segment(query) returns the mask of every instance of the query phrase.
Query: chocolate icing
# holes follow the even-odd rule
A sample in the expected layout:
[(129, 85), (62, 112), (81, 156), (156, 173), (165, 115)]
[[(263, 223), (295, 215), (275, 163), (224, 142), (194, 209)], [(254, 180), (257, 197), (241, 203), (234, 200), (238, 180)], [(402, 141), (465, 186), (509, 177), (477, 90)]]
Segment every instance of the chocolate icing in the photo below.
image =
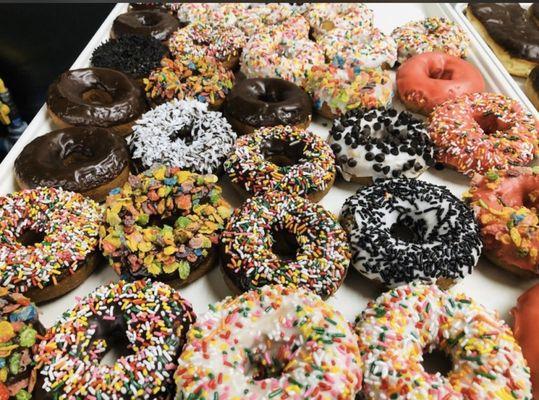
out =
[(533, 68), (529, 75), (529, 78), (533, 87), (536, 92), (539, 92), (539, 66), (537, 66)]
[(235, 85), (227, 97), (224, 111), (225, 115), (248, 125), (255, 127), (298, 124), (307, 121), (312, 114), (312, 103), (308, 94), (293, 83), (277, 78), (255, 78), (242, 80)]
[(532, 17), (538, 20), (539, 20), (539, 3), (532, 3), (532, 4), (529, 9), (529, 12)]
[(145, 10), (131, 11), (118, 16), (113, 23), (112, 30), (113, 36), (117, 37), (128, 34), (133, 35), (153, 36), (156, 39), (163, 41), (167, 39), (169, 35), (180, 27), (178, 19), (161, 10)]
[(476, 18), (480, 21), (494, 41), (507, 51), (512, 56), (528, 60), (534, 62), (539, 62), (539, 28), (530, 17), (527, 11), (517, 3), (470, 3), (468, 7)]
[(68, 124), (73, 125), (84, 125), (104, 127), (109, 127), (133, 121), (147, 109), (141, 88), (125, 74), (115, 70), (103, 68), (84, 68), (64, 72), (49, 88), (47, 98), (47, 104), (51, 111)]
[(107, 183), (116, 178), (129, 164), (129, 155), (126, 144), (122, 138), (102, 128), (80, 127), (75, 127), (50, 132), (33, 140), (24, 148), (15, 161), (14, 166), (16, 176), (30, 188), (42, 186), (51, 187), (58, 187), (77, 192), (84, 192)]

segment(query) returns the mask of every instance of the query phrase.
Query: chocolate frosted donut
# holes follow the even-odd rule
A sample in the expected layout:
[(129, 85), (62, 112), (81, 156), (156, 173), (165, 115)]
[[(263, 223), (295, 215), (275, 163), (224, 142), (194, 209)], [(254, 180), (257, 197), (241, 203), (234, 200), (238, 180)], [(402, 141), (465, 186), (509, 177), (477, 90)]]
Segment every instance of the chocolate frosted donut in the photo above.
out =
[(114, 20), (110, 36), (114, 38), (125, 35), (132, 35), (151, 36), (159, 40), (164, 41), (168, 39), (169, 35), (180, 27), (178, 19), (161, 10), (145, 10), (131, 11), (120, 15)]
[(17, 183), (22, 189), (41, 187), (60, 187), (67, 190), (81, 193), (98, 201), (103, 201), (110, 190), (121, 185), (126, 181), (129, 174), (129, 155), (124, 139), (102, 128), (82, 127), (74, 127), (53, 131), (35, 139), (26, 146), (16, 159), (14, 167)]
[(309, 125), (312, 115), (312, 103), (308, 94), (296, 85), (286, 80), (275, 78), (252, 78), (238, 82), (233, 88), (227, 98), (224, 111), (227, 118), (235, 130), (240, 134), (247, 134), (260, 127), (270, 127), (280, 125), (293, 125), (305, 128)]
[(534, 104), (535, 108), (539, 110), (539, 66), (536, 66), (530, 73), (526, 80), (524, 88), (525, 93), (532, 102)]
[(49, 88), (47, 96), (47, 104), (49, 113), (54, 123), (62, 128), (73, 126), (93, 126), (109, 128), (115, 133), (126, 135), (131, 133), (131, 124), (145, 111), (146, 106), (141, 89), (126, 75), (119, 71), (103, 68), (84, 68), (64, 72)]

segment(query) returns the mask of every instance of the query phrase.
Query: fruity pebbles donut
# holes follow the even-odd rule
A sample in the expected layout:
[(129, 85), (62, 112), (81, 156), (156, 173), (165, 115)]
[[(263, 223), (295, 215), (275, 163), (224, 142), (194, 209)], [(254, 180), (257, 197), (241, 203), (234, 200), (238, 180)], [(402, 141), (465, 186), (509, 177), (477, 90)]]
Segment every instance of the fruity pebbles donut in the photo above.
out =
[(437, 147), (436, 160), (470, 176), (473, 172), (484, 173), (492, 168), (503, 169), (509, 167), (529, 164), (535, 155), (539, 154), (539, 140), (537, 134), (537, 120), (522, 107), (519, 102), (501, 94), (489, 93), (474, 93), (451, 99), (436, 107), (429, 118), (429, 135)]
[(302, 399), (323, 400), (352, 400), (361, 388), (361, 366), (356, 337), (342, 315), (315, 295), (307, 291), (277, 286), (266, 286), (259, 289), (248, 292), (236, 298), (229, 297), (214, 305), (193, 326), (188, 335), (188, 342), (178, 362), (179, 366), (175, 376), (177, 387), (176, 400), (196, 399), (203, 400), (231, 400), (235, 399), (252, 400), (266, 399), (279, 400), (298, 400)]
[(38, 188), (10, 194), (0, 197), (0, 285), (14, 291), (23, 293), (37, 303), (47, 301), (65, 294), (79, 285), (91, 274), (97, 263), (97, 255), (98, 233), (103, 214), (99, 204), (76, 193), (53, 188)]
[[(99, 287), (62, 315), (40, 344), (36, 360), (40, 368), (36, 395), (36, 399), (108, 399), (112, 400), (129, 399), (165, 400), (172, 398), (173, 386), (173, 374), (177, 365), (177, 358), (185, 343), (187, 332), (195, 319), (191, 306), (179, 293), (162, 283), (141, 280), (130, 283), (122, 281)], [(113, 365), (101, 365), (100, 362), (111, 348), (123, 352)]]
[(331, 296), (341, 285), (347, 272), (350, 256), (346, 234), (333, 215), (322, 207), (297, 196), (288, 195), (282, 192), (269, 192), (263, 195), (251, 198), (236, 210), (222, 234), (221, 243), (222, 266), (227, 284), (237, 292), (245, 291), (268, 284), (283, 284), (309, 289), (324, 298)]
[(133, 279), (148, 277), (165, 281), (174, 286), (184, 285), (197, 279), (208, 271), (216, 261), (216, 247), (220, 233), (232, 211), (230, 207), (222, 197), (220, 187), (216, 185), (217, 179), (216, 175), (199, 175), (174, 167), (156, 166), (139, 175), (131, 175), (123, 187), (112, 191), (106, 202), (105, 222), (100, 231), (103, 254), (108, 257), (111, 265), (118, 274)]
[[(385, 293), (375, 300), (370, 302), (358, 319), (356, 327), (363, 366), (364, 382), (363, 393), (367, 399), (433, 399), (455, 400), (462, 399), (477, 399), (532, 400), (529, 370), (510, 329), (496, 313), (485, 308), (463, 294), (452, 295), (435, 287), (415, 283), (397, 288)], [(446, 376), (440, 373), (432, 374), (425, 371), (422, 365), (424, 353), (440, 349), (451, 358), (453, 366)]]

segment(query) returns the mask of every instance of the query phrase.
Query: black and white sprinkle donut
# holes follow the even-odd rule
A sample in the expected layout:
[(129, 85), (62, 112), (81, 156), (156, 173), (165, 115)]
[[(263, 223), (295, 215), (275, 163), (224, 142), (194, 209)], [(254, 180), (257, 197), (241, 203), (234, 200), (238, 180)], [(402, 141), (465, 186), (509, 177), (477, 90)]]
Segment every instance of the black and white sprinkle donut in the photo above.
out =
[(446, 288), (471, 273), (477, 262), (482, 248), (478, 226), (470, 209), (444, 187), (430, 184), (420, 180), (400, 178), (377, 181), (374, 185), (359, 189), (356, 194), (347, 199), (342, 209), (342, 222), (350, 237), (352, 253), (352, 263), (357, 270), (370, 279), (382, 282), (385, 286), (392, 287), (411, 282), (416, 279), (429, 283), (436, 283), (440, 286)]
[(133, 134), (129, 140), (130, 147), (135, 164), (143, 169), (149, 168), (156, 162), (188, 170), (199, 174), (219, 173), (223, 162), (227, 155), (231, 151), (236, 139), (236, 134), (230, 125), (220, 112), (208, 110), (207, 104), (194, 100), (173, 100), (157, 107), (142, 115), (133, 128)]
[(410, 178), (417, 177), (430, 166), (434, 165), (434, 149), (423, 122), (405, 111), (399, 113), (394, 109), (375, 109), (368, 111), (360, 109), (353, 109), (335, 121), (331, 129), (328, 141), (334, 151), (337, 163), (337, 168), (345, 180), (367, 183), (378, 178), (395, 178), (403, 176)]

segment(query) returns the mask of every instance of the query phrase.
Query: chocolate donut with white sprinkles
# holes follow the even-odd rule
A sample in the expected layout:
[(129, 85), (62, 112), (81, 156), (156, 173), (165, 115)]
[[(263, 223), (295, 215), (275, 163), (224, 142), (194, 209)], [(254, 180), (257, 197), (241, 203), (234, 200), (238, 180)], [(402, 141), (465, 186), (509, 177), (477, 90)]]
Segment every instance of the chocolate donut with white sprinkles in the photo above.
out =
[(335, 121), (330, 133), (328, 141), (334, 152), (338, 169), (345, 180), (368, 184), (379, 178), (397, 178), (402, 176), (410, 178), (415, 178), (435, 163), (434, 158), (434, 148), (423, 122), (404, 111), (399, 113), (396, 109), (375, 109), (371, 110), (353, 109)]
[(380, 282), (385, 286), (392, 287), (418, 280), (429, 283), (434, 283), (443, 288), (449, 287), (472, 272), (480, 256), (482, 245), (477, 224), (472, 211), (446, 188), (415, 179), (400, 178), (380, 181), (371, 186), (362, 188), (346, 200), (342, 212), (343, 227), (349, 232), (352, 255), (352, 263), (357, 270), (369, 279)]

